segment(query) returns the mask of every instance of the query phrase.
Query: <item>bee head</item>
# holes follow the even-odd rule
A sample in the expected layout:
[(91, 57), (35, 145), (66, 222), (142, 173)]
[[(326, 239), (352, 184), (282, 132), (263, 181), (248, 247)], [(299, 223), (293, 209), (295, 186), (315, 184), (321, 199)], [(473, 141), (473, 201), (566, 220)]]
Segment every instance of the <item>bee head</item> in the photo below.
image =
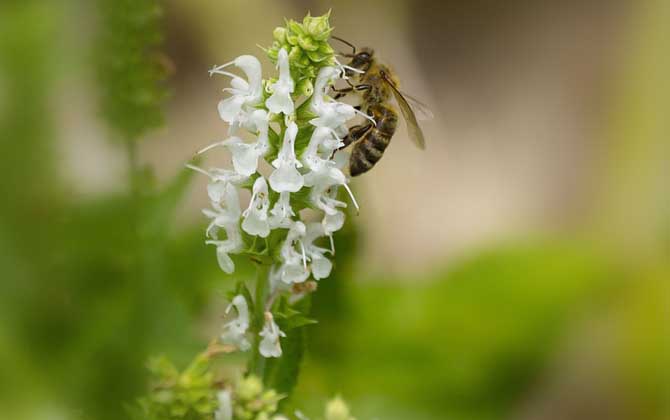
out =
[(349, 65), (354, 68), (365, 72), (369, 69), (372, 63), (373, 59), (374, 52), (371, 48), (365, 47), (358, 52), (354, 55)]

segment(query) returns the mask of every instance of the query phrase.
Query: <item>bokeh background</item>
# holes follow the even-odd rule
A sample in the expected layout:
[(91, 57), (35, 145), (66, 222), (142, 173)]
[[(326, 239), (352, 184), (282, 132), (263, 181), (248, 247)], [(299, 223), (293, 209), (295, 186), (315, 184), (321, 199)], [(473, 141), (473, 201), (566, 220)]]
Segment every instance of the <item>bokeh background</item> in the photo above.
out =
[[(316, 15), (331, 9), (336, 34), (360, 46), (369, 45), (398, 72), (405, 90), (429, 103), (436, 117), (423, 125), (429, 148), (423, 153), (413, 148), (402, 125), (380, 165), (353, 183), (362, 210), (336, 238), (338, 249), (334, 274), (321, 282), (312, 307), (320, 324), (309, 329), (310, 346), (298, 384), (296, 404), (314, 418), (327, 398), (338, 393), (347, 399), (359, 419), (669, 419), (670, 413), (670, 4), (667, 0), (507, 1), (420, 0), (324, 1), (298, 0), (166, 0), (156, 15), (153, 1), (2, 0), (0, 12), (0, 419), (122, 419), (125, 405), (146, 391), (146, 361), (151, 355), (165, 354), (183, 365), (219, 331), (227, 292), (235, 281), (218, 270), (213, 250), (204, 245), (205, 180), (182, 169), (198, 148), (226, 135), (215, 109), (226, 80), (208, 77), (207, 69), (246, 52), (263, 56), (257, 45), (271, 44), (271, 31), (287, 17), (300, 18), (310, 9)], [(133, 46), (153, 36), (161, 71), (133, 74), (125, 86), (107, 72), (124, 59), (135, 60)], [(110, 109), (108, 96), (162, 79), (169, 96), (140, 88), (147, 111)], [(140, 22), (156, 18), (153, 31), (123, 33), (118, 22)], [(228, 158), (223, 151), (211, 154), (203, 165), (224, 165)], [(239, 261), (237, 276), (248, 276), (252, 268)]]

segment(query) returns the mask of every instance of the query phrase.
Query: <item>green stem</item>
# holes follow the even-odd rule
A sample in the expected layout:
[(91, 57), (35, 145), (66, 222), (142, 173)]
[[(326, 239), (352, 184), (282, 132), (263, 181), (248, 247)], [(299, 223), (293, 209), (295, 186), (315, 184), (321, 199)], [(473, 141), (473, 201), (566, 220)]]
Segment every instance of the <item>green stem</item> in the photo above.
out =
[(249, 366), (248, 370), (249, 374), (253, 374), (263, 379), (265, 367), (265, 359), (260, 353), (259, 347), (262, 338), (259, 336), (264, 324), (265, 303), (269, 292), (269, 274), (271, 265), (258, 263), (257, 270), (254, 309), (252, 325), (252, 332), (254, 336), (252, 347), (252, 356), (249, 362)]

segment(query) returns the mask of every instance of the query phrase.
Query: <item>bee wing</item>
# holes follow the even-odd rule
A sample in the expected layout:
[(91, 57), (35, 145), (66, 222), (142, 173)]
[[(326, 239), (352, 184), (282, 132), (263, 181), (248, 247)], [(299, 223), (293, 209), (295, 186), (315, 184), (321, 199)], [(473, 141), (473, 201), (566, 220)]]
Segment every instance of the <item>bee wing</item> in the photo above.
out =
[(411, 106), (411, 107), (415, 112), (416, 116), (419, 121), (424, 121), (431, 120), (435, 117), (429, 106), (410, 95), (405, 92), (401, 91), (403, 96)]
[(407, 124), (408, 133), (410, 138), (415, 144), (415, 145), (421, 149), (425, 149), (425, 140), (421, 129), (418, 124), (415, 114), (411, 107), (403, 95), (395, 86), (391, 80), (384, 74), (382, 77), (391, 88), (392, 91), (401, 110), (401, 112)]

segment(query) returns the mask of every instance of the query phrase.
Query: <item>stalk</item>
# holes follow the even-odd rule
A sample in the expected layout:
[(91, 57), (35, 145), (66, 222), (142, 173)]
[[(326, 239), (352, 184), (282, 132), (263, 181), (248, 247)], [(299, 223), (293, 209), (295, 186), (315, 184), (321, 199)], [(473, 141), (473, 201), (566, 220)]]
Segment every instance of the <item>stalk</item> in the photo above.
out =
[(260, 343), (262, 338), (259, 334), (263, 327), (265, 321), (264, 317), (265, 307), (265, 303), (267, 299), (269, 284), (269, 275), (271, 266), (267, 264), (257, 263), (256, 265), (257, 273), (256, 278), (255, 293), (252, 328), (253, 337), (252, 354), (249, 362), (248, 373), (255, 375), (261, 379), (264, 377), (265, 363), (265, 359), (260, 353)]

